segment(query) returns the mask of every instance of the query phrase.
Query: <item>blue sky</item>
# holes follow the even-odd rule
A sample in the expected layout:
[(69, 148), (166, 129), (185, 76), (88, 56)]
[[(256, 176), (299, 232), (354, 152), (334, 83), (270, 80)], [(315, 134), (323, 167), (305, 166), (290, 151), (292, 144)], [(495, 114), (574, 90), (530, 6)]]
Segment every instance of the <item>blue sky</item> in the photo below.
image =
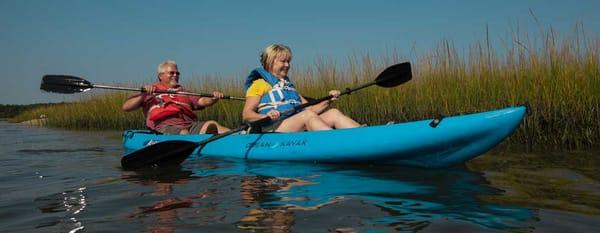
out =
[(553, 27), (558, 33), (569, 34), (577, 22), (583, 22), (586, 36), (597, 39), (600, 34), (600, 1), (594, 0), (565, 1), (559, 0), (448, 1), (436, 0), (408, 1), (377, 0), (361, 1), (350, 0), (336, 1), (314, 0), (289, 1), (168, 1), (106, 0), (102, 1), (40, 0), (0, 0), (0, 67), (3, 85), (0, 85), (0, 104), (25, 104), (78, 99), (78, 95), (63, 95), (39, 91), (39, 84), (43, 74), (69, 74), (79, 76), (97, 84), (133, 83), (140, 84), (154, 80), (156, 65), (166, 59), (175, 59), (179, 64), (183, 79), (209, 74), (219, 74), (223, 76), (241, 76), (258, 65), (258, 55), (262, 48), (271, 43), (283, 43), (291, 47), (294, 53), (293, 66), (312, 64), (319, 56), (343, 62), (353, 55), (369, 53), (375, 55), (396, 49), (400, 54), (410, 59), (430, 51), (440, 39), (450, 39), (461, 49), (470, 43), (485, 38), (486, 25), (494, 41), (505, 36), (518, 25), (520, 30), (535, 34), (541, 31), (530, 13), (531, 9), (543, 28)]

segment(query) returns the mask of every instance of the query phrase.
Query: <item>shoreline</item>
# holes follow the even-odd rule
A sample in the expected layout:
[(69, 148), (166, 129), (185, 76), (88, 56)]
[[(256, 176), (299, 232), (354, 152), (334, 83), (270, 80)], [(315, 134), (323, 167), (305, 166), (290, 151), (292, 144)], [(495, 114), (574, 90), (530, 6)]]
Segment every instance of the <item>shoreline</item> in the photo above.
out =
[(26, 125), (30, 126), (45, 127), (47, 124), (48, 119), (46, 118), (42, 118), (40, 119), (34, 119), (21, 122), (15, 123), (18, 124)]

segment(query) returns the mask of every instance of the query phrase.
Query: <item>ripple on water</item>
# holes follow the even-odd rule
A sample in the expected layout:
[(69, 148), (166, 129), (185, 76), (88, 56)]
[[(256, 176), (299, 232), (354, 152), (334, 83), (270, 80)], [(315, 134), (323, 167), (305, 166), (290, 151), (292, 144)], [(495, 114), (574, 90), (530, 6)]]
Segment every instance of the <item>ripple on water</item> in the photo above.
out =
[(74, 189), (39, 197), (34, 199), (35, 206), (46, 216), (45, 220), (36, 225), (36, 228), (48, 228), (57, 227), (60, 231), (67, 230), (70, 232), (76, 232), (85, 228), (82, 222), (78, 220), (78, 215), (87, 209), (88, 202), (86, 192), (86, 187), (83, 187)]
[(41, 154), (62, 153), (67, 153), (88, 152), (105, 152), (105, 149), (100, 147), (92, 147), (88, 148), (84, 148), (66, 149), (22, 149), (17, 151), (18, 153), (29, 154), (34, 154), (36, 155)]

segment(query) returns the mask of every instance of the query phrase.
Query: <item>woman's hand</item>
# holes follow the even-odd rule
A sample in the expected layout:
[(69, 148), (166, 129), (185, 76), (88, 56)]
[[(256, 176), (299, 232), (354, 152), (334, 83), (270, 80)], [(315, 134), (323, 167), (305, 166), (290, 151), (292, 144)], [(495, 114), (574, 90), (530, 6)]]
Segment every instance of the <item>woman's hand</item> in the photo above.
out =
[(281, 115), (282, 114), (278, 111), (276, 110), (272, 110), (267, 113), (267, 117), (268, 117), (272, 120), (277, 120)]

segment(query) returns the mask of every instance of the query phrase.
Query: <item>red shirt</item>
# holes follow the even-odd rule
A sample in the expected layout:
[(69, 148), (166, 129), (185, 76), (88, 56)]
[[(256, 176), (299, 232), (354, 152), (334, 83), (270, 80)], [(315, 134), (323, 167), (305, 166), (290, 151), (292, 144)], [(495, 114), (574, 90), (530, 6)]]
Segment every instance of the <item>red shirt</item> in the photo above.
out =
[[(201, 97), (195, 96), (190, 96), (167, 94), (155, 94), (153, 95), (146, 95), (142, 104), (144, 114), (146, 117), (146, 126), (151, 129), (156, 130), (166, 126), (175, 126), (179, 128), (189, 128), (194, 121), (196, 121), (195, 114), (190, 111), (204, 108), (197, 103)], [(151, 119), (149, 115), (150, 110), (155, 111), (162, 111), (167, 104), (182, 111), (171, 114), (167, 117), (156, 120)], [(166, 85), (159, 83), (154, 83), (155, 87), (160, 90), (164, 90)], [(128, 97), (133, 98), (142, 95), (144, 93)], [(179, 103), (181, 104), (174, 104)]]

